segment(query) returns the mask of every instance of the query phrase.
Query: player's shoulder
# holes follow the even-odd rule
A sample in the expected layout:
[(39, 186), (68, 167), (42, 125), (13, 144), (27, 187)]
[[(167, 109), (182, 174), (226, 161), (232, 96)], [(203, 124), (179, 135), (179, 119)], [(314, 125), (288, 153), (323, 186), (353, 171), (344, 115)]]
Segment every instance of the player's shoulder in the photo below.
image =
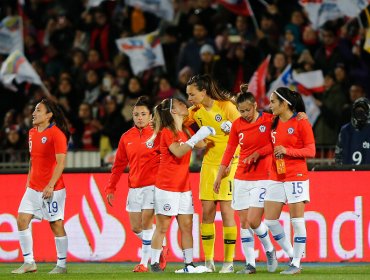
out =
[(235, 109), (236, 107), (236, 106), (232, 101), (228, 100), (215, 100), (215, 105), (217, 105), (220, 109), (224, 110)]

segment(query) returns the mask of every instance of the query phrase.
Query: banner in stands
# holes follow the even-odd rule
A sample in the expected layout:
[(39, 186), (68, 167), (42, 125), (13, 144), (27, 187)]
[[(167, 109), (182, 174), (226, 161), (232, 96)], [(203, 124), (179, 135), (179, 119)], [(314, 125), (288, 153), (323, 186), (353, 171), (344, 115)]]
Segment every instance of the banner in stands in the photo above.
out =
[[(307, 222), (307, 249), (304, 261), (313, 262), (370, 262), (370, 189), (368, 185), (370, 171), (344, 172), (310, 172), (311, 203), (307, 204), (305, 217)], [(113, 262), (130, 261), (139, 262), (141, 252), (141, 242), (130, 230), (129, 219), (125, 209), (127, 189), (127, 174), (123, 174), (119, 183), (113, 208), (105, 201), (104, 188), (110, 175), (101, 173), (91, 174), (65, 174), (64, 179), (67, 186), (67, 198), (65, 216), (65, 225), (69, 240), (68, 261), (100, 261)], [(15, 175), (0, 175), (0, 184), (3, 194), (0, 198), (0, 262), (23, 262), (23, 257), (18, 243), (17, 224), (16, 220), (18, 206), (25, 190), (26, 174)], [(34, 254), (37, 261), (45, 261), (52, 262), (56, 260), (55, 245), (53, 235), (47, 222), (34, 220), (32, 227), (34, 242)], [(193, 233), (194, 239), (194, 253), (195, 261), (201, 261), (203, 257), (200, 235), (200, 220), (201, 206), (198, 198), (198, 190), (199, 174), (195, 173), (190, 175), (193, 188), (195, 209)], [(173, 219), (167, 237), (170, 250), (169, 261), (183, 262), (177, 222)], [(223, 248), (221, 214), (217, 211), (215, 259), (220, 262), (223, 258)], [(281, 219), (288, 236), (292, 237), (293, 233), (289, 221), (289, 212), (285, 205)], [(256, 256), (259, 261), (265, 261), (265, 255), (260, 243), (256, 241)], [(241, 244), (238, 238), (235, 259), (244, 260)], [(277, 255), (280, 261), (288, 261), (287, 257), (276, 243)]]

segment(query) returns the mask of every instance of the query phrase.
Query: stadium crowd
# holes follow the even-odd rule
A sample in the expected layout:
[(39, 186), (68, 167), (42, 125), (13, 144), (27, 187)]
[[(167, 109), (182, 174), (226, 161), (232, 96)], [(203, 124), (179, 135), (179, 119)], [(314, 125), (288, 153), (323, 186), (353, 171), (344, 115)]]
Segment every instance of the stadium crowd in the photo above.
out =
[[(324, 76), (324, 91), (314, 95), (316, 104), (322, 112), (314, 126), (314, 133), (317, 146), (336, 144), (341, 126), (350, 121), (352, 105), (357, 98), (370, 96), (369, 80), (370, 76), (370, 54), (363, 49), (368, 22), (363, 12), (356, 18), (342, 18), (324, 23), (318, 31), (313, 29), (305, 12), (296, 0), (250, 1), (258, 24), (257, 29), (251, 17), (236, 15), (214, 1), (208, 0), (173, 0), (174, 17), (172, 21), (166, 21), (136, 7), (126, 5), (124, 0), (104, 1), (97, 7), (87, 8), (87, 1), (57, 0), (25, 0), (21, 6), (17, 1), (5, 0), (0, 3), (0, 17), (21, 14), (23, 19), (25, 55), (39, 75), (54, 100), (63, 108), (68, 119), (71, 135), (68, 150), (100, 150), (102, 156), (117, 148), (121, 134), (132, 127), (132, 109), (139, 96), (146, 95), (156, 104), (166, 98), (174, 96), (186, 101), (185, 86), (190, 77), (197, 74), (210, 74), (224, 90), (237, 93), (241, 84), (248, 82), (259, 65), (268, 54), (272, 55), (266, 79), (266, 88), (279, 77), (289, 63), (298, 72), (322, 69)], [(1, 85), (0, 120), (0, 148), (5, 151), (27, 149), (27, 131), (31, 128), (33, 107), (45, 96), (43, 90), (38, 86), (27, 83), (18, 84), (16, 93)], [(166, 67), (155, 67), (134, 75), (128, 57), (118, 50), (115, 40), (149, 33), (159, 29)], [(5, 54), (0, 56), (0, 63), (7, 59)]]

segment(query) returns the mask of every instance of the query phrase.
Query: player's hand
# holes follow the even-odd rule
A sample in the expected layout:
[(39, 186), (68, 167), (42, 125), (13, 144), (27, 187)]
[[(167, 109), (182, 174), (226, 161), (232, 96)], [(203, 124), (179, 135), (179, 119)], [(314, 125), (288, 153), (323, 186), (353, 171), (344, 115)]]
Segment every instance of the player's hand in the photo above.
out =
[(113, 207), (114, 195), (113, 193), (109, 193), (108, 195), (107, 193), (106, 199), (107, 197), (108, 204)]
[(286, 149), (285, 147), (280, 145), (281, 146), (276, 146), (274, 149), (274, 153), (275, 157), (280, 157), (286, 154)]
[(260, 156), (261, 155), (257, 152), (255, 152), (253, 153), (244, 159), (243, 162), (245, 164), (249, 164), (257, 162), (257, 161)]
[(299, 112), (297, 115), (297, 119), (299, 120), (308, 119), (308, 117), (306, 113), (304, 112)]
[(213, 188), (214, 192), (218, 194), (220, 189), (221, 181), (221, 179), (217, 178), (215, 179), (217, 180), (215, 180)]
[(221, 124), (221, 130), (226, 133), (230, 133), (231, 127), (232, 127), (232, 123), (230, 121), (226, 121), (222, 123)]
[(48, 199), (52, 197), (53, 195), (54, 187), (50, 186), (46, 186), (43, 191), (42, 198), (44, 199)]

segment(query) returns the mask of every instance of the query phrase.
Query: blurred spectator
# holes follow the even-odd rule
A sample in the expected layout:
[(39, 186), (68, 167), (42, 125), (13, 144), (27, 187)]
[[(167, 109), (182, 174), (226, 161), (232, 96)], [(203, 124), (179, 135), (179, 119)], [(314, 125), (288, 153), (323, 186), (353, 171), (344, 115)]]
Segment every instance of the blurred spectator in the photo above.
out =
[[(314, 126), (314, 131), (316, 143), (317, 146), (331, 146), (336, 144), (338, 134), (340, 127), (339, 121), (342, 113), (343, 112), (343, 108), (346, 103), (346, 97), (339, 84), (335, 82), (334, 75), (332, 74), (326, 74), (324, 85), (325, 89), (324, 93), (317, 95), (315, 101), (321, 112), (319, 117)], [(327, 154), (323, 157), (330, 157), (334, 155)]]
[(362, 85), (358, 84), (352, 84), (349, 89), (349, 94), (347, 103), (344, 105), (343, 112), (341, 120), (341, 124), (343, 125), (349, 122), (350, 122), (353, 108), (354, 101), (360, 98), (366, 97), (366, 93)]
[(274, 81), (281, 75), (288, 64), (287, 58), (284, 52), (278, 52), (273, 56), (272, 63), (270, 63), (268, 73), (266, 79), (266, 81), (268, 85)]
[(219, 86), (223, 89), (228, 89), (231, 87), (231, 83), (230, 74), (228, 70), (226, 59), (222, 56), (216, 55), (213, 46), (206, 44), (200, 48), (199, 55), (201, 59), (201, 67), (199, 72), (194, 74), (207, 74), (213, 77), (217, 81)]
[(74, 125), (74, 131), (72, 135), (71, 135), (73, 143), (73, 149), (93, 150), (97, 150), (99, 147), (100, 133), (99, 129), (101, 126), (98, 121), (93, 119), (92, 106), (88, 103), (84, 102), (79, 105), (78, 117), (77, 121)]
[(324, 74), (326, 74), (333, 70), (338, 63), (345, 63), (343, 54), (339, 48), (338, 45), (339, 38), (336, 34), (337, 30), (333, 22), (327, 22), (322, 28), (320, 32), (321, 45), (315, 54), (316, 67), (323, 70)]
[(138, 97), (144, 95), (143, 87), (140, 78), (136, 76), (134, 76), (129, 79), (128, 84), (126, 88), (123, 93), (123, 104), (121, 113), (124, 118), (125, 122), (130, 123), (131, 123), (132, 119), (132, 113), (134, 105), (136, 102)]
[(2, 140), (0, 148), (5, 155), (3, 158), (4, 162), (20, 162), (25, 160), (26, 159), (21, 157), (26, 155), (19, 152), (25, 150), (28, 148), (28, 144), (26, 140), (23, 136), (24, 134), (20, 129), (18, 125), (12, 125), (5, 129), (5, 136)]
[(161, 76), (158, 81), (157, 88), (157, 90), (155, 94), (156, 102), (157, 103), (161, 102), (164, 99), (173, 97), (177, 92), (177, 89), (173, 87), (172, 86), (169, 80), (166, 76)]
[(204, 44), (208, 44), (212, 45), (212, 40), (208, 36), (208, 32), (204, 24), (200, 23), (196, 23), (193, 28), (193, 36), (181, 49), (178, 61), (178, 71), (186, 66), (190, 67), (194, 73), (199, 73), (201, 66), (201, 60), (199, 55), (200, 49)]
[(97, 71), (92, 69), (91, 69), (87, 71), (86, 76), (86, 83), (84, 95), (84, 102), (86, 102), (90, 104), (91, 105), (102, 100), (102, 96), (100, 86), (101, 79)]
[(369, 100), (363, 97), (361, 97), (353, 103), (351, 121), (342, 127), (339, 134), (335, 152), (335, 160), (336, 164), (353, 164), (357, 165), (364, 164), (370, 164), (370, 107)]

